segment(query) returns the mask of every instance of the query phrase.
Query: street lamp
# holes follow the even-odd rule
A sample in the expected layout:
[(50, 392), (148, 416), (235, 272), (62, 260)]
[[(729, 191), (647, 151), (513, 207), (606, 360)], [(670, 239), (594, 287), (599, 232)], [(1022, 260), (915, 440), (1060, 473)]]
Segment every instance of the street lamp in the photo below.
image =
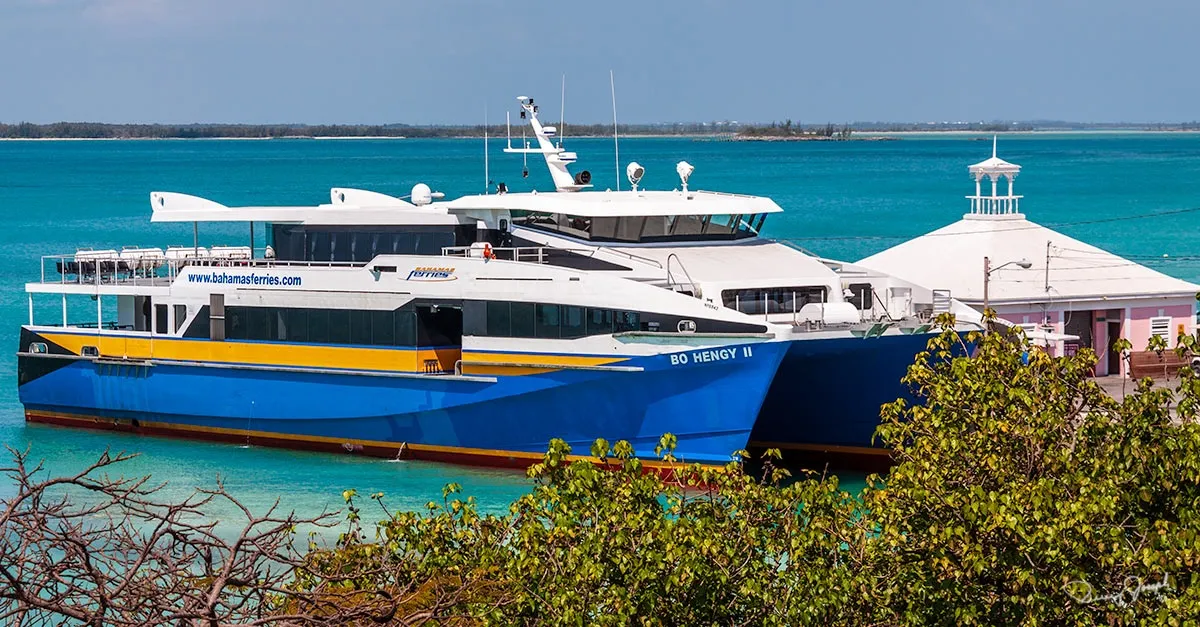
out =
[(1027, 259), (1023, 258), (1016, 261), (1010, 261), (993, 268), (990, 261), (989, 257), (985, 256), (983, 261), (984, 265), (983, 288), (983, 305), (984, 315), (986, 315), (989, 303), (989, 281), (991, 273), (1010, 265), (1016, 265), (1023, 269), (1028, 269), (1032, 267), (1032, 263)]

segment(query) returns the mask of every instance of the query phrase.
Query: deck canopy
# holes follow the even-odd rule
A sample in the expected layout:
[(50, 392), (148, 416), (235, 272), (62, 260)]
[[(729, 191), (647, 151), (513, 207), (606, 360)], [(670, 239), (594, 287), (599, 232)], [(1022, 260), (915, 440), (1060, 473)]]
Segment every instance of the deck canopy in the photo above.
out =
[(152, 222), (260, 222), (282, 224), (292, 223), (297, 224), (309, 223), (329, 225), (422, 224), (458, 224), (461, 218), (448, 212), (442, 203), (418, 206), (398, 198), (364, 190), (333, 188), (330, 203), (312, 206), (254, 206), (232, 207), (201, 197), (171, 192), (151, 192)]

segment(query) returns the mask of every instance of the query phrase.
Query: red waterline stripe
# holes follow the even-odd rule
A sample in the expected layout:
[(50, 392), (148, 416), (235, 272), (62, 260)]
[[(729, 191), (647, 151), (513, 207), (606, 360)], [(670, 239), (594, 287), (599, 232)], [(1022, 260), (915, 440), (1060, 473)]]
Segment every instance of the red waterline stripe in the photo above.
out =
[[(359, 454), (386, 459), (407, 459), (471, 466), (480, 466), (523, 470), (544, 460), (542, 454), (492, 451), (454, 447), (430, 447), (418, 445), (352, 442), (338, 443), (330, 438), (312, 439), (302, 436), (274, 437), (263, 432), (217, 431), (199, 427), (174, 428), (164, 423), (142, 424), (134, 425), (132, 420), (26, 410), (26, 421), (59, 426), (182, 439), (263, 446), (277, 448), (318, 452)], [(643, 460), (643, 467), (649, 472), (669, 473), (671, 466), (663, 463)], [(572, 455), (569, 460), (594, 458)]]

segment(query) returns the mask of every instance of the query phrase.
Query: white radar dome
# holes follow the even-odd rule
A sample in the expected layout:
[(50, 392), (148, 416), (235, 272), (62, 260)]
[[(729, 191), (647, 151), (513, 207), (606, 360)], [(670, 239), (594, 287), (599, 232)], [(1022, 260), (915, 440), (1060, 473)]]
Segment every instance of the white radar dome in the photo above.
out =
[(417, 183), (412, 189), (410, 199), (412, 204), (420, 206), (430, 204), (433, 199), (433, 194), (431, 188), (427, 185), (423, 183)]

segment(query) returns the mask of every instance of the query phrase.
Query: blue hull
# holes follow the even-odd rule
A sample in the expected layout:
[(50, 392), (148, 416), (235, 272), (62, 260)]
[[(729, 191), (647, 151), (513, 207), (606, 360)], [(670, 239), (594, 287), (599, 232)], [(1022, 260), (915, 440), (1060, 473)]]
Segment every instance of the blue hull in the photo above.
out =
[(852, 338), (792, 341), (769, 392), (751, 437), (753, 445), (816, 451), (838, 451), (852, 454), (881, 455), (886, 453), (872, 439), (879, 423), (881, 405), (900, 399), (913, 400), (912, 392), (901, 381), (918, 353), (925, 350), (931, 334), (891, 335), (868, 339)]
[[(563, 370), (483, 380), (466, 380), (449, 377), (394, 377), (288, 371), (235, 369), (157, 362), (152, 366), (113, 365), (81, 359), (28, 380), (18, 388), (28, 419), (53, 423), (95, 426), (211, 439), (244, 440), (302, 448), (343, 448), (381, 454), (520, 465), (538, 459), (552, 437), (566, 440), (576, 454), (587, 455), (595, 438), (631, 441), (639, 457), (651, 458), (662, 433), (678, 436), (677, 458), (714, 464), (730, 460), (731, 452), (745, 448), (764, 397), (788, 346), (784, 341), (730, 347), (736, 358), (673, 365), (669, 355), (631, 358), (619, 364), (643, 371)], [(22, 361), (48, 358), (22, 355)]]

